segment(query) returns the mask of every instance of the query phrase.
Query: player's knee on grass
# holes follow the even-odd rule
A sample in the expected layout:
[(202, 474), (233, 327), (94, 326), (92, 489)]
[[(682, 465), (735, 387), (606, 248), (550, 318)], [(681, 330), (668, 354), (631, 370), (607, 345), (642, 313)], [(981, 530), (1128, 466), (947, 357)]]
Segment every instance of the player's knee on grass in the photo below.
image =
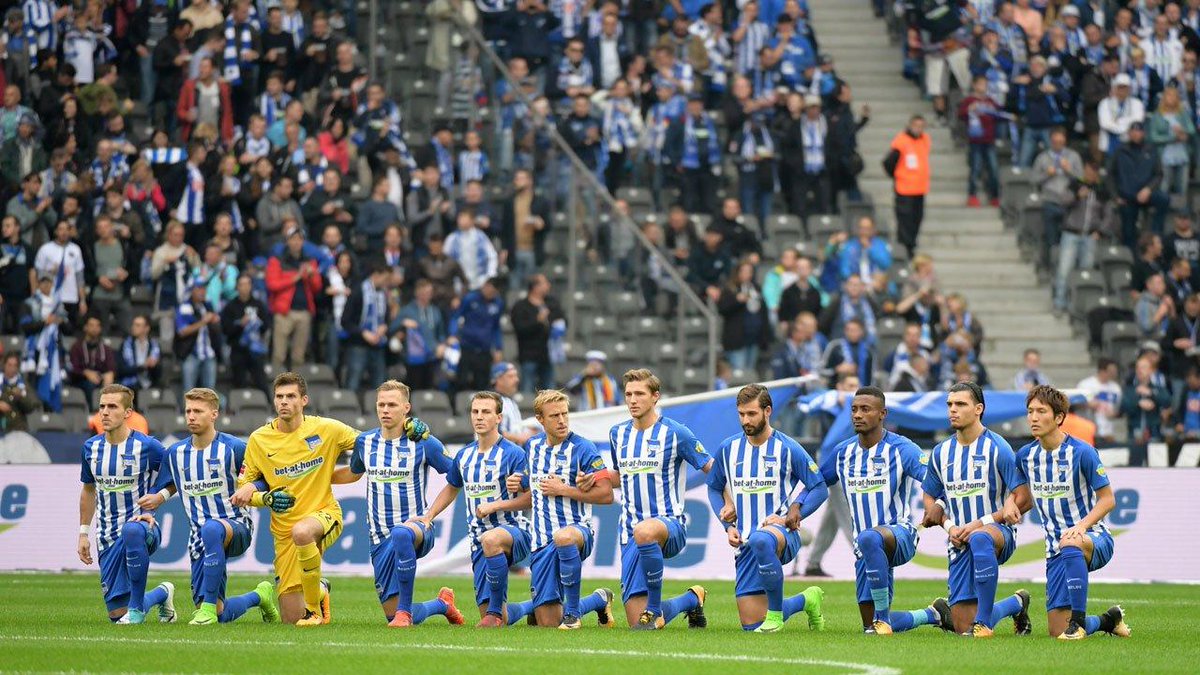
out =
[(639, 546), (654, 543), (662, 544), (666, 539), (667, 534), (665, 525), (660, 521), (655, 519), (641, 521), (634, 527), (633, 534), (635, 543)]

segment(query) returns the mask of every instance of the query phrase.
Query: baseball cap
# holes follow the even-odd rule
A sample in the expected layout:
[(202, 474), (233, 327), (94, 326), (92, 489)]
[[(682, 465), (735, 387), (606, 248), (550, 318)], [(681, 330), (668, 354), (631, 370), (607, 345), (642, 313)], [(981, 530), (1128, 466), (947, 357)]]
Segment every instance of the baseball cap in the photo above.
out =
[(814, 106), (820, 107), (822, 104), (820, 96), (813, 94), (809, 94), (804, 97), (804, 103), (805, 107), (809, 107)]
[(585, 361), (592, 361), (607, 362), (607, 357), (605, 352), (598, 350), (590, 350), (585, 353)]
[(1079, 18), (1081, 15), (1079, 8), (1070, 4), (1068, 4), (1060, 10), (1059, 15), (1061, 17), (1073, 16)]
[(490, 381), (493, 383), (497, 381), (500, 377), (504, 375), (511, 370), (515, 370), (516, 368), (514, 364), (510, 362), (501, 362), (492, 366), (490, 377)]
[(1119, 73), (1112, 78), (1112, 86), (1115, 87), (1123, 86), (1127, 87), (1131, 86), (1131, 79), (1127, 73)]
[(823, 53), (819, 55), (818, 62), (821, 65), (825, 65), (833, 63), (833, 56), (828, 53)]
[(1143, 122), (1138, 121), (1130, 124), (1129, 131), (1133, 131), (1135, 130), (1140, 131), (1144, 131), (1145, 127)]

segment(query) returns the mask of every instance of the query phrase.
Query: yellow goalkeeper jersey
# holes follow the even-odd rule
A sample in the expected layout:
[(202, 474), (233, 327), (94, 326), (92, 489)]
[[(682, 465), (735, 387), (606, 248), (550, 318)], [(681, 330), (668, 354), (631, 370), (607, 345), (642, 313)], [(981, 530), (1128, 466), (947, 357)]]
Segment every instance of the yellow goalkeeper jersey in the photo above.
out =
[(277, 431), (274, 420), (254, 431), (248, 439), (239, 486), (262, 478), (270, 488), (284, 487), (295, 497), (295, 505), (286, 514), (271, 512), (271, 530), (276, 537), (287, 536), (296, 522), (309, 514), (319, 511), (335, 511), (340, 520), (340, 506), (333, 497), (331, 479), (338, 456), (353, 449), (359, 432), (338, 420), (306, 415), (299, 428), (290, 434)]

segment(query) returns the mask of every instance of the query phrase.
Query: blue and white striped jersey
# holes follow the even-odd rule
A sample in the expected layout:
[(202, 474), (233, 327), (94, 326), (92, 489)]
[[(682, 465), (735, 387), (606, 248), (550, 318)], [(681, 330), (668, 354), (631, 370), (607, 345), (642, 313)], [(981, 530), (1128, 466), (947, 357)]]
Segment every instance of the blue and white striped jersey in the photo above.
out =
[[(1058, 542), (1065, 531), (1082, 520), (1096, 504), (1096, 491), (1110, 484), (1106, 471), (1095, 448), (1067, 434), (1061, 446), (1053, 450), (1042, 449), (1036, 440), (1021, 448), (1017, 455), (1018, 472), (1029, 482), (1034, 502), (1042, 521), (1046, 536), (1046, 557), (1050, 558), (1059, 553)], [(1089, 529), (1089, 533), (1108, 533), (1106, 525), (1101, 521)]]
[(425, 440), (414, 443), (404, 436), (386, 441), (381, 434), (381, 429), (377, 428), (358, 435), (350, 462), (350, 470), (357, 474), (367, 474), (368, 526), (373, 546), (387, 538), (393, 528), (426, 513), (427, 504), (425, 491), (428, 479), (428, 471), (431, 467), (440, 474), (447, 474), (453, 463), (440, 440), (432, 436)]
[(687, 474), (682, 465), (686, 463), (700, 470), (711, 461), (703, 446), (686, 426), (672, 419), (661, 416), (654, 425), (646, 430), (635, 429), (632, 419), (615, 426), (610, 430), (610, 451), (609, 466), (619, 472), (622, 499), (620, 544), (625, 545), (631, 538), (636, 524), (649, 518), (668, 517), (679, 519), (686, 528), (687, 523), (683, 495)]
[[(823, 478), (816, 463), (799, 442), (776, 430), (762, 446), (755, 447), (744, 433), (727, 438), (716, 455), (713, 468), (708, 478), (708, 485), (716, 490), (729, 490), (737, 510), (737, 528), (744, 538), (762, 527), (765, 519), (773, 514), (785, 518), (791, 504), (802, 490), (808, 490), (821, 483)], [(743, 547), (737, 551), (739, 556), (747, 549)]]
[(900, 525), (915, 531), (911, 515), (911, 502), (921, 481), (925, 477), (927, 456), (908, 438), (886, 430), (879, 443), (870, 448), (862, 448), (856, 435), (840, 443), (826, 456), (822, 458), (821, 469), (823, 476), (829, 486), (840, 483), (851, 510), (855, 536), (864, 530), (883, 525)]
[(529, 523), (523, 515), (509, 511), (496, 512), (483, 519), (476, 517), (476, 508), (480, 505), (496, 501), (507, 500), (517, 496), (507, 490), (506, 480), (509, 475), (516, 473), (527, 473), (527, 455), (519, 446), (502, 437), (495, 445), (483, 452), (479, 452), (478, 441), (473, 442), (459, 451), (445, 476), (449, 484), (463, 490), (468, 522), (468, 533), (473, 551), (478, 549), (480, 537), (489, 530), (504, 525), (515, 527), (527, 531)]
[(529, 439), (524, 446), (528, 456), (528, 473), (523, 481), (524, 485), (532, 490), (532, 549), (537, 550), (553, 542), (553, 536), (556, 531), (568, 525), (576, 525), (592, 531), (592, 505), (562, 496), (549, 497), (539, 489), (541, 479), (555, 476), (571, 487), (577, 487), (577, 473), (593, 474), (605, 468), (603, 459), (592, 442), (572, 432), (558, 445), (550, 445), (545, 432)]
[(245, 441), (219, 431), (207, 448), (194, 448), (191, 436), (168, 447), (165, 452), (162, 469), (153, 491), (158, 491), (173, 483), (181, 497), (190, 525), (188, 549), (191, 559), (197, 559), (204, 555), (199, 529), (206, 522), (213, 519), (238, 521), (251, 528), (249, 509), (232, 506), (230, 499), (234, 492), (245, 454)]
[(81, 482), (95, 485), (97, 494), (96, 527), (97, 548), (102, 552), (116, 542), (125, 523), (141, 513), (135, 503), (144, 495), (153, 493), (165, 450), (158, 440), (131, 429), (129, 436), (119, 444), (109, 443), (103, 433), (84, 441), (81, 464)]
[[(1017, 471), (1015, 453), (1002, 437), (990, 430), (986, 429), (973, 443), (965, 445), (952, 436), (935, 447), (930, 454), (926, 473), (922, 485), (923, 491), (936, 499), (942, 499), (946, 505), (946, 514), (953, 525), (960, 526), (1000, 511), (1008, 494), (1015, 488), (1028, 483)], [(965, 552), (948, 543), (949, 560), (953, 560)]]

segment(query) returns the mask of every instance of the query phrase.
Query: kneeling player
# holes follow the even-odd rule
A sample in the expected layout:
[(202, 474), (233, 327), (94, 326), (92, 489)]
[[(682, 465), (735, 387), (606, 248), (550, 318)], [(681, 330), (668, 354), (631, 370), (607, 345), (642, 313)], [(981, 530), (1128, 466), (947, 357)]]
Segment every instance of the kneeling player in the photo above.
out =
[(499, 434), (503, 402), (499, 394), (489, 391), (475, 393), (470, 403), (471, 421), (477, 440), (458, 451), (447, 473), (447, 484), (435, 499), (426, 514), (415, 519), (428, 531), (434, 519), (455, 501), (459, 492), (465, 490), (475, 596), (481, 619), (476, 627), (503, 627), (508, 587), (508, 573), (510, 565), (521, 562), (529, 555), (531, 540), (527, 521), (519, 512), (530, 508), (531, 500), (529, 493), (520, 495), (509, 489), (508, 476), (527, 473), (527, 460), (525, 451)]
[(262, 581), (253, 591), (230, 598), (225, 597), (227, 560), (241, 555), (249, 548), (251, 540), (250, 515), (246, 509), (234, 506), (230, 502), (244, 458), (245, 442), (215, 430), (215, 422), (220, 413), (218, 394), (209, 388), (194, 388), (185, 393), (185, 419), (191, 436), (170, 446), (166, 451), (156, 493), (143, 497), (137, 504), (146, 512), (153, 513), (176, 489), (181, 496), (190, 524), (188, 548), (191, 559), (191, 582), (193, 601), (197, 608), (189, 625), (212, 625), (234, 621), (252, 607), (259, 606), (264, 622), (279, 621), (272, 582)]
[[(1069, 411), (1067, 396), (1048, 385), (1034, 387), (1027, 396), (1027, 421), (1036, 440), (1023, 447), (1017, 454), (1018, 469), (1028, 482), (1045, 531), (1046, 543), (1046, 603), (1049, 634), (1063, 640), (1078, 640), (1100, 631), (1127, 638), (1132, 631), (1125, 621), (1121, 606), (1112, 606), (1100, 616), (1087, 616), (1088, 573), (1104, 567), (1111, 558), (1114, 548), (1113, 538), (1102, 520), (1116, 506), (1112, 488), (1098, 454), (1093, 447), (1063, 432), (1060, 427)], [(1014, 524), (1020, 520), (1020, 511), (1011, 501), (1005, 508), (1006, 521)]]
[(569, 431), (569, 398), (561, 390), (540, 391), (534, 401), (535, 416), (546, 432), (527, 440), (529, 475), (510, 476), (509, 489), (532, 490), (532, 510), (531, 601), (508, 604), (509, 626), (532, 613), (538, 626), (557, 626), (565, 631), (580, 628), (582, 616), (595, 610), (601, 626), (612, 627), (611, 606), (613, 594), (609, 589), (599, 589), (580, 601), (582, 561), (590, 555), (593, 546), (592, 505), (613, 503), (612, 488), (606, 475), (603, 460), (592, 442)]
[(146, 593), (149, 556), (155, 552), (161, 539), (160, 529), (151, 515), (142, 513), (137, 501), (154, 490), (164, 451), (159, 441), (128, 427), (127, 421), (132, 412), (133, 392), (124, 385), (106, 385), (99, 393), (99, 419), (104, 432), (85, 441), (82, 454), (80, 511), (78, 553), (80, 561), (89, 565), (93, 563), (88, 536), (93, 518), (98, 516), (97, 542), (101, 587), (110, 620), (122, 624), (143, 624), (145, 610), (158, 604), (160, 622), (173, 622), (177, 619), (173, 603), (174, 585), (167, 581)]
[(926, 526), (943, 526), (949, 535), (947, 551), (949, 562), (949, 601), (955, 632), (978, 638), (992, 637), (994, 626), (1001, 620), (1012, 615), (1016, 634), (1026, 635), (1031, 632), (1028, 614), (1029, 592), (1020, 590), (996, 604), (995, 598), (998, 581), (998, 567), (1009, 559), (1016, 547), (1013, 527), (1003, 521), (1003, 509), (1007, 500), (1013, 500), (1019, 505), (1029, 504), (1029, 487), (1017, 470), (1015, 455), (1006, 441), (980, 423), (985, 407), (983, 390), (973, 382), (953, 384), (947, 395), (948, 418), (955, 435), (939, 444), (932, 451), (923, 484)]
[[(812, 514), (828, 497), (828, 489), (816, 464), (799, 443), (769, 425), (773, 405), (769, 391), (759, 384), (742, 387), (737, 396), (736, 404), (743, 433), (729, 438), (721, 446), (708, 479), (709, 501), (719, 520), (725, 521), (730, 545), (738, 549), (735, 559), (737, 604), (743, 629), (764, 633), (780, 631), (789, 617), (804, 610), (811, 629), (822, 630), (825, 622), (820, 608), (824, 592), (818, 587), (810, 587), (795, 596), (784, 599), (783, 566), (796, 557), (801, 545), (798, 529), (802, 519)], [(725, 504), (726, 489), (733, 495), (734, 504)], [(789, 498), (802, 484), (804, 489), (793, 499)], [(743, 541), (742, 532), (751, 533)]]
[(389, 379), (377, 388), (376, 410), (380, 426), (359, 436), (349, 466), (336, 469), (332, 480), (334, 484), (355, 482), (365, 473), (368, 478), (368, 524), (372, 543), (371, 558), (375, 574), (375, 586), (384, 613), (391, 627), (405, 627), (421, 623), (432, 615), (444, 615), (451, 624), (462, 625), (463, 617), (455, 605), (453, 590), (443, 586), (436, 599), (413, 605), (413, 592), (417, 559), (429, 554), (434, 542), (434, 529), (419, 519), (426, 512), (425, 488), (429, 467), (445, 475), (452, 464), (442, 444), (418, 418), (408, 419), (411, 408), (409, 386)]

